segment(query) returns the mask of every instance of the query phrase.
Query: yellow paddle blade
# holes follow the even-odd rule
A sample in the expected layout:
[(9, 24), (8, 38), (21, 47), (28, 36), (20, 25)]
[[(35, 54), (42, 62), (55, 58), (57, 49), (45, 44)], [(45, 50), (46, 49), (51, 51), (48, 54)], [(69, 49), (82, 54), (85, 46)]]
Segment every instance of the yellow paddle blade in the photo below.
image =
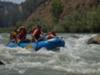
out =
[(29, 45), (25, 47), (28, 49), (32, 49), (33, 48), (32, 45)]

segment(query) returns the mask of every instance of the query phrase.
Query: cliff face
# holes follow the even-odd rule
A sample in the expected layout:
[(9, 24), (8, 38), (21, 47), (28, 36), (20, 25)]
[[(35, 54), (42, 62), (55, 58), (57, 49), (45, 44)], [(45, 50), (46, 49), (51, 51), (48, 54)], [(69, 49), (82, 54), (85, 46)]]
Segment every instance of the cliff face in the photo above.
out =
[(4, 2), (0, 1), (0, 27), (3, 27), (15, 24), (18, 19), (18, 16), (19, 12), (17, 4), (15, 4), (8, 2)]
[(0, 1), (0, 27), (3, 27), (16, 25), (16, 21), (17, 22), (25, 21), (27, 18), (27, 16), (28, 18), (30, 14), (31, 15), (41, 4), (45, 3), (46, 0), (27, 0), (21, 4), (15, 4), (10, 2), (6, 2)]
[[(63, 11), (60, 16), (60, 20), (63, 20), (64, 17), (71, 14), (75, 11), (81, 9), (81, 10), (84, 9), (82, 10), (86, 9), (90, 9), (96, 7), (96, 4), (97, 6), (100, 2), (100, 0), (61, 0), (62, 3), (64, 8)], [(27, 18), (27, 22), (24, 23), (26, 23), (36, 18), (36, 17), (40, 17), (41, 18), (50, 24), (52, 21), (53, 17), (51, 9), (52, 9), (52, 1), (54, 0), (46, 0), (46, 2), (45, 2), (38, 7), (37, 10), (36, 10)]]
[(25, 20), (27, 17), (28, 17), (39, 8), (37, 7), (40, 7), (40, 5), (45, 3), (47, 0), (26, 0), (25, 2), (21, 4), (23, 11), (23, 16)]
[[(28, 24), (26, 23), (29, 22), (33, 20), (33, 19), (40, 18), (45, 21), (49, 24), (51, 24), (53, 22), (53, 18), (54, 16), (52, 14), (52, 1), (54, 0), (26, 0), (26, 1), (19, 5), (12, 3), (8, 2), (4, 2), (0, 1), (0, 27), (4, 27), (14, 25), (17, 23), (15, 22), (21, 21), (25, 21), (24, 24)], [(91, 8), (95, 8), (97, 4), (98, 5), (100, 2), (100, 0), (61, 0), (61, 4), (63, 5), (63, 10), (61, 14), (58, 16), (60, 16), (59, 20), (62, 21), (65, 16), (70, 15), (75, 11), (81, 9), (81, 10), (88, 9), (90, 10)]]

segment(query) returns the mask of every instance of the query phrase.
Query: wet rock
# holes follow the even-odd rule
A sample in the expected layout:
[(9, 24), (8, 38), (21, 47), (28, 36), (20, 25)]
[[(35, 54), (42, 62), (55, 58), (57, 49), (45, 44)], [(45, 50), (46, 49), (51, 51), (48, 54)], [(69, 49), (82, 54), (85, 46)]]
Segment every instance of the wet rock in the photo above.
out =
[(87, 42), (87, 44), (100, 44), (100, 35), (96, 35), (98, 36), (91, 37)]
[(0, 45), (2, 42), (2, 36), (0, 34)]
[(0, 65), (5, 65), (3, 61), (0, 61)]

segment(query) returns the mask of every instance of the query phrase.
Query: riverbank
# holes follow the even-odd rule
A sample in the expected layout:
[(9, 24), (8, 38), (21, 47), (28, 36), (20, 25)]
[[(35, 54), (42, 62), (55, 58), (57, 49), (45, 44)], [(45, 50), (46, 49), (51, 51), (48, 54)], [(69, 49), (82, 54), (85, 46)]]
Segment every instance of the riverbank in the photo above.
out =
[(0, 33), (4, 33), (11, 32), (13, 29), (13, 27), (6, 27), (8, 28), (2, 27), (4, 28), (0, 28)]

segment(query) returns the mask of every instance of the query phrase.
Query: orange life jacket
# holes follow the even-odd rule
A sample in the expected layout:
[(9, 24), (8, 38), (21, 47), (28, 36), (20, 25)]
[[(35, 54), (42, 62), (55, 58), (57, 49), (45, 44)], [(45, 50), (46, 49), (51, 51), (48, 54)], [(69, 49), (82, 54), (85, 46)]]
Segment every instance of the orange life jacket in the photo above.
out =
[(37, 36), (35, 35), (40, 35), (42, 33), (40, 28), (33, 28), (32, 31), (32, 35)]
[(20, 40), (24, 40), (26, 37), (27, 31), (24, 29), (20, 30), (20, 31), (18, 35), (18, 39)]

